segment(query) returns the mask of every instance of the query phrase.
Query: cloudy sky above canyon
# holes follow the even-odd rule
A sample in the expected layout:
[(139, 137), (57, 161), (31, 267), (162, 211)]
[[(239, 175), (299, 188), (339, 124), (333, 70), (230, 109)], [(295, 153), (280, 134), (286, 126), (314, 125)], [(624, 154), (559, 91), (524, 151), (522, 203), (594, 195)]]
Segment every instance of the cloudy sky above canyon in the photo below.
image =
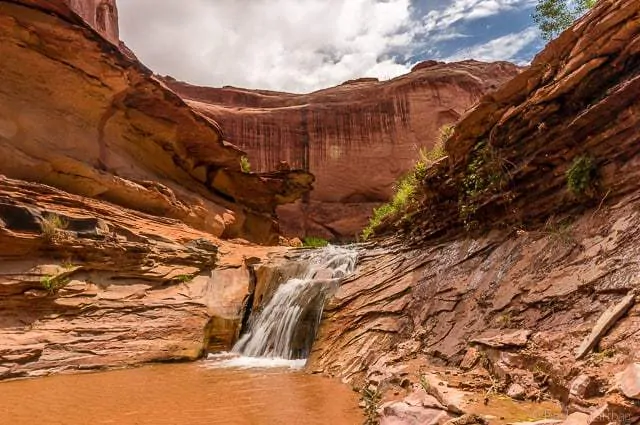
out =
[(544, 46), (530, 17), (537, 0), (187, 0), (126, 0), (119, 2), (121, 37), (134, 51), (144, 63), (158, 73), (196, 84), (214, 86), (228, 85), (297, 92), (306, 92), (338, 84), (348, 79), (370, 76), (386, 79), (408, 72), (415, 63), (427, 59), (450, 61), (472, 58), (485, 61), (508, 60), (524, 65)]

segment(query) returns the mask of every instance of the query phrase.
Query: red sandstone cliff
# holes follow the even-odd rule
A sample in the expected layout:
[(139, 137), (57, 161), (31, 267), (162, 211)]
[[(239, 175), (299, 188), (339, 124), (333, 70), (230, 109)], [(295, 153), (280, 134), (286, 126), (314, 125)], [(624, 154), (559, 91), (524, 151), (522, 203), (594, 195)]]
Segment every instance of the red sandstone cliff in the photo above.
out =
[(243, 173), (239, 162), (244, 152), (223, 140), (219, 125), (191, 108), (118, 44), (115, 4), (111, 1), (0, 0), (0, 379), (128, 365), (147, 361), (197, 358), (209, 347), (230, 348), (240, 328), (245, 300), (258, 285), (250, 277), (251, 268), (269, 253), (279, 249), (223, 240), (237, 237), (269, 245), (279, 242), (275, 206), (295, 200), (310, 189), (313, 177), (303, 172)]
[(72, 10), (85, 20), (88, 24), (102, 35), (106, 39), (117, 46), (120, 43), (119, 32), (118, 10), (117, 9), (116, 0), (67, 0)]
[(275, 169), (282, 160), (291, 166), (308, 170), (316, 176), (316, 184), (310, 196), (302, 202), (277, 209), (284, 231), (290, 235), (315, 235), (331, 238), (352, 239), (366, 223), (372, 209), (389, 198), (398, 177), (412, 167), (418, 155), (419, 147), (432, 147), (441, 126), (454, 122), (485, 94), (495, 89), (518, 73), (519, 68), (507, 62), (485, 63), (474, 61), (447, 64), (429, 61), (415, 67), (411, 73), (385, 82), (370, 79), (353, 80), (336, 87), (302, 95), (258, 90), (198, 87), (166, 78), (166, 83), (195, 108), (221, 124), (225, 138), (245, 150), (254, 169), (263, 171)]
[[(148, 213), (178, 219), (195, 228), (221, 237), (243, 237), (262, 243), (277, 243), (277, 226), (274, 216), (275, 205), (293, 201), (310, 187), (311, 179), (306, 173), (286, 172), (259, 175), (242, 173), (239, 164), (243, 152), (224, 141), (218, 124), (195, 111), (153, 76), (149, 70), (101, 36), (118, 37), (114, 2), (95, 2), (95, 17), (104, 17), (105, 25), (96, 20), (99, 33), (92, 32), (84, 21), (94, 15), (88, 2), (56, 2), (27, 0), (0, 2), (0, 58), (0, 172), (9, 177), (47, 184), (75, 194), (96, 198)], [(43, 9), (54, 14), (42, 14)]]
[[(418, 185), (416, 202), (377, 229), (378, 233), (397, 231), (396, 236), (365, 247), (356, 273), (343, 284), (326, 310), (310, 368), (338, 374), (359, 384), (371, 384), (393, 391), (413, 380), (413, 396), (384, 407), (387, 423), (411, 423), (411, 416), (459, 415), (446, 401), (455, 396), (453, 405), (469, 412), (499, 413), (501, 404), (491, 393), (501, 393), (517, 399), (557, 398), (572, 416), (561, 424), (595, 425), (637, 423), (640, 414), (637, 387), (640, 382), (640, 280), (640, 101), (640, 3), (636, 0), (600, 0), (594, 9), (547, 46), (524, 72), (485, 98), (461, 120), (446, 145), (447, 157), (432, 166)], [(452, 386), (432, 382), (433, 372), (447, 365), (445, 378)], [(479, 397), (457, 391), (484, 388), (484, 404)], [(527, 420), (546, 419), (534, 424), (549, 423), (547, 415), (527, 413)]]

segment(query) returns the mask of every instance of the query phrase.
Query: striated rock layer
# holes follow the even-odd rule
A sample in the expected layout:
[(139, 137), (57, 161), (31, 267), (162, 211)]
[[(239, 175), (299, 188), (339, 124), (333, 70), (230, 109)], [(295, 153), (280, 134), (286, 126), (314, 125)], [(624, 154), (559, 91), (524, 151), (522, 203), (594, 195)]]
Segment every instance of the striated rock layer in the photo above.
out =
[[(616, 373), (640, 359), (638, 327), (640, 312), (636, 296), (640, 287), (640, 214), (640, 3), (634, 0), (601, 0), (595, 8), (538, 55), (529, 68), (483, 101), (460, 122), (446, 147), (449, 157), (432, 166), (421, 186), (418, 202), (398, 224), (387, 222), (377, 232), (400, 230), (396, 238), (389, 238), (364, 253), (358, 272), (343, 285), (327, 310), (309, 367), (355, 380), (366, 378), (378, 383), (400, 378), (396, 374), (416, 360), (429, 365), (459, 366), (468, 371), (467, 386), (484, 375), (487, 394), (498, 390), (517, 398), (539, 399), (549, 394), (561, 400), (571, 411), (584, 412), (581, 423), (635, 423), (640, 412), (631, 400), (616, 395)], [(566, 189), (578, 158), (590, 158), (593, 168), (587, 168), (585, 189), (581, 194)]]
[[(261, 298), (280, 282), (260, 265), (265, 262), (274, 263), (283, 248), (240, 245), (219, 240), (208, 233), (194, 229), (177, 220), (150, 215), (102, 201), (70, 194), (48, 186), (0, 177), (0, 379), (39, 376), (54, 373), (129, 366), (151, 361), (193, 360), (210, 351), (230, 349), (240, 332), (248, 300), (257, 292)], [(53, 213), (64, 224), (47, 227)]]
[(118, 45), (114, 1), (74, 2), (40, 0), (0, 1), (0, 379), (46, 375), (57, 372), (128, 366), (153, 361), (195, 359), (209, 350), (229, 349), (237, 337), (254, 292), (266, 297), (278, 283), (260, 278), (261, 265), (284, 248), (256, 246), (242, 240), (224, 241), (236, 237), (267, 245), (279, 242), (275, 207), (295, 200), (310, 190), (313, 177), (306, 172), (292, 170), (258, 174), (241, 172), (240, 159), (244, 153), (223, 139), (219, 124), (195, 111)]
[(485, 63), (473, 61), (447, 64), (429, 61), (415, 67), (411, 73), (388, 81), (366, 78), (350, 81), (336, 87), (302, 95), (226, 87), (221, 89), (198, 87), (166, 78), (166, 82), (195, 108), (220, 123), (226, 138), (246, 150), (253, 168), (262, 171), (277, 169), (283, 160), (291, 167), (306, 169), (316, 176), (317, 182), (309, 197), (296, 204), (279, 208), (283, 231), (292, 236), (312, 235), (341, 239), (353, 239), (366, 224), (373, 208), (388, 200), (398, 177), (412, 167), (418, 157), (420, 147), (432, 147), (442, 126), (454, 122), (485, 94), (493, 90), (518, 73), (519, 68), (507, 62)]
[(69, 7), (80, 16), (85, 21), (105, 38), (115, 45), (120, 45), (119, 33), (118, 10), (115, 0), (68, 0)]
[(218, 124), (197, 113), (152, 76), (151, 72), (91, 30), (63, 2), (50, 10), (57, 14), (44, 14), (41, 9), (48, 6), (47, 2), (34, 6), (32, 1), (20, 4), (4, 1), (0, 3), (0, 55), (3, 59), (0, 76), (0, 172), (10, 177), (47, 184), (75, 194), (102, 199), (125, 207), (181, 220), (195, 228), (223, 237), (242, 237), (261, 243), (277, 243), (278, 229), (274, 214), (276, 205), (294, 201), (311, 188), (312, 177), (303, 172), (287, 171), (259, 175), (242, 173), (240, 169), (241, 151), (223, 140)]

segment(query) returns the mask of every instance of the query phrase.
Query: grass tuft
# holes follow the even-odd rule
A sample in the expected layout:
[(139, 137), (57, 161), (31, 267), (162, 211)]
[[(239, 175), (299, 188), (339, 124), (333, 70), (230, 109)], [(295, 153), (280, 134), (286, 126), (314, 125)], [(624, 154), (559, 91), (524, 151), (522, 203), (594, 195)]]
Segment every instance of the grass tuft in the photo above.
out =
[(66, 229), (68, 225), (67, 221), (56, 214), (51, 213), (44, 216), (41, 225), (42, 231), (42, 235), (47, 242), (52, 242), (58, 237), (59, 233)]
[(240, 159), (240, 163), (241, 171), (245, 173), (250, 173), (251, 171), (251, 165), (247, 156), (242, 156)]
[[(368, 224), (363, 230), (361, 235), (364, 241), (368, 239), (375, 234), (375, 229), (383, 223), (386, 219), (400, 215), (409, 205), (415, 201), (418, 185), (426, 176), (427, 170), (438, 160), (446, 156), (444, 145), (445, 138), (441, 135), (435, 146), (431, 149), (419, 148), (419, 158), (416, 162), (413, 169), (407, 174), (400, 178), (394, 186), (394, 194), (390, 202), (373, 209), (372, 216)], [(450, 132), (443, 132), (446, 134), (450, 137)]]
[(190, 281), (193, 280), (194, 276), (193, 275), (185, 274), (181, 274), (183, 275), (179, 275), (173, 278), (174, 281), (181, 283), (185, 283)]
[(58, 292), (58, 290), (67, 284), (69, 280), (66, 278), (59, 278), (55, 276), (50, 275), (46, 275), (40, 279), (40, 283), (43, 289), (47, 290), (48, 294), (54, 294)]
[(580, 156), (575, 158), (570, 167), (566, 173), (567, 185), (567, 189), (576, 196), (583, 196), (593, 189), (596, 173), (596, 168), (591, 157), (585, 156)]
[(304, 238), (303, 242), (303, 246), (306, 247), (319, 248), (327, 246), (329, 243), (328, 241), (322, 238), (318, 237), (309, 236)]

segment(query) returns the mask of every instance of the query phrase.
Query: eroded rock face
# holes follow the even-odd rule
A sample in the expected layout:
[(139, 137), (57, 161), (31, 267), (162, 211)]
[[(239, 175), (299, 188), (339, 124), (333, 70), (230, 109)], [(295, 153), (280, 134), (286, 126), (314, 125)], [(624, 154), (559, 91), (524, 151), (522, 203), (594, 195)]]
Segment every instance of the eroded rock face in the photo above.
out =
[(346, 82), (340, 86), (302, 95), (226, 87), (221, 89), (196, 87), (167, 78), (166, 82), (195, 108), (220, 123), (226, 138), (246, 150), (253, 168), (260, 171), (275, 170), (285, 161), (291, 167), (304, 169), (314, 174), (317, 180), (309, 197), (296, 204), (278, 208), (284, 232), (292, 236), (316, 235), (327, 238), (352, 239), (366, 224), (373, 208), (388, 200), (398, 177), (412, 167), (419, 156), (419, 148), (433, 146), (442, 126), (454, 122), (483, 96), (517, 74), (520, 68), (508, 63), (486, 63), (467, 61), (453, 64), (429, 63), (417, 67), (409, 74), (384, 82), (365, 78)]
[[(567, 404), (568, 399), (600, 397), (617, 384), (612, 377), (629, 363), (638, 361), (638, 315), (637, 294), (640, 248), (639, 182), (640, 108), (637, 98), (640, 88), (640, 3), (632, 0), (605, 0), (540, 54), (529, 69), (485, 99), (462, 120), (447, 147), (451, 157), (428, 170), (420, 205), (408, 214), (407, 227), (386, 227), (403, 232), (369, 247), (355, 275), (346, 281), (328, 307), (309, 367), (355, 380), (366, 379), (372, 369), (396, 368), (417, 358), (424, 363), (484, 369), (504, 392), (517, 383), (519, 395), (528, 399), (547, 393)], [(637, 410), (632, 401), (615, 394), (581, 404), (586, 412), (574, 414), (584, 423), (619, 423), (609, 418), (636, 417)], [(575, 158), (585, 155), (593, 158), (596, 173), (593, 192), (580, 197), (567, 190), (567, 172)], [(481, 188), (469, 197), (469, 176), (504, 169), (508, 180), (494, 188)], [(576, 359), (576, 350), (596, 325), (606, 329), (589, 348), (584, 359)], [(594, 387), (578, 396), (570, 393), (570, 383), (580, 374), (594, 378)], [(604, 328), (597, 323), (604, 312), (622, 303), (626, 309)], [(473, 214), (462, 216), (459, 209), (466, 204), (474, 207)], [(472, 341), (481, 354), (466, 354)], [(500, 160), (500, 167), (487, 166), (487, 160)]]
[[(597, 3), (598, 7), (551, 43), (535, 58), (530, 67), (495, 92), (484, 97), (475, 109), (462, 119), (445, 147), (449, 157), (430, 170), (422, 184), (425, 189), (419, 206), (413, 211), (419, 219), (405, 220), (407, 232), (419, 238), (428, 238), (446, 232), (450, 234), (464, 227), (471, 229), (495, 226), (541, 225), (552, 214), (564, 215), (581, 212), (585, 206), (596, 206), (608, 191), (607, 200), (635, 191), (638, 172), (636, 154), (639, 140), (640, 108), (637, 99), (640, 83), (638, 72), (640, 61), (637, 18), (638, 2), (610, 0)], [(594, 174), (592, 191), (577, 195), (568, 190), (567, 174), (577, 160), (588, 157)]]
[(116, 45), (120, 44), (119, 33), (118, 10), (115, 0), (67, 0), (72, 10), (82, 17), (87, 23), (104, 37), (112, 43)]
[[(261, 175), (241, 173), (240, 166), (241, 150), (224, 141), (218, 124), (196, 112), (152, 76), (151, 72), (90, 30), (65, 3), (2, 1), (0, 5), (0, 55), (3, 59), (0, 76), (0, 172), (10, 177), (47, 184), (75, 194), (101, 199), (132, 209), (180, 220), (193, 227), (221, 237), (241, 237), (262, 243), (277, 243), (279, 234), (274, 212), (277, 205), (294, 201), (311, 188), (312, 177), (303, 172), (283, 171)], [(48, 9), (56, 14), (43, 13)]]
[[(123, 208), (113, 204), (70, 194), (48, 186), (0, 177), (0, 378), (30, 377), (59, 372), (126, 366), (151, 361), (196, 359), (207, 350), (228, 350), (236, 340), (241, 327), (246, 300), (257, 288), (251, 277), (251, 267), (256, 267), (278, 249), (227, 243), (177, 221)], [(53, 225), (52, 214), (61, 220)]]
[[(193, 110), (118, 44), (114, 1), (82, 2), (22, 0), (0, 2), (0, 242), (0, 379), (39, 376), (59, 372), (120, 367), (152, 361), (191, 360), (210, 350), (228, 350), (237, 338), (249, 299), (254, 292), (267, 293), (253, 279), (252, 270), (281, 248), (254, 246), (245, 240), (271, 245), (279, 241), (275, 206), (294, 201), (310, 189), (313, 178), (307, 173), (290, 169), (259, 174), (241, 172), (240, 162), (243, 152), (223, 139), (219, 124)], [(222, 239), (243, 238), (232, 243)]]

